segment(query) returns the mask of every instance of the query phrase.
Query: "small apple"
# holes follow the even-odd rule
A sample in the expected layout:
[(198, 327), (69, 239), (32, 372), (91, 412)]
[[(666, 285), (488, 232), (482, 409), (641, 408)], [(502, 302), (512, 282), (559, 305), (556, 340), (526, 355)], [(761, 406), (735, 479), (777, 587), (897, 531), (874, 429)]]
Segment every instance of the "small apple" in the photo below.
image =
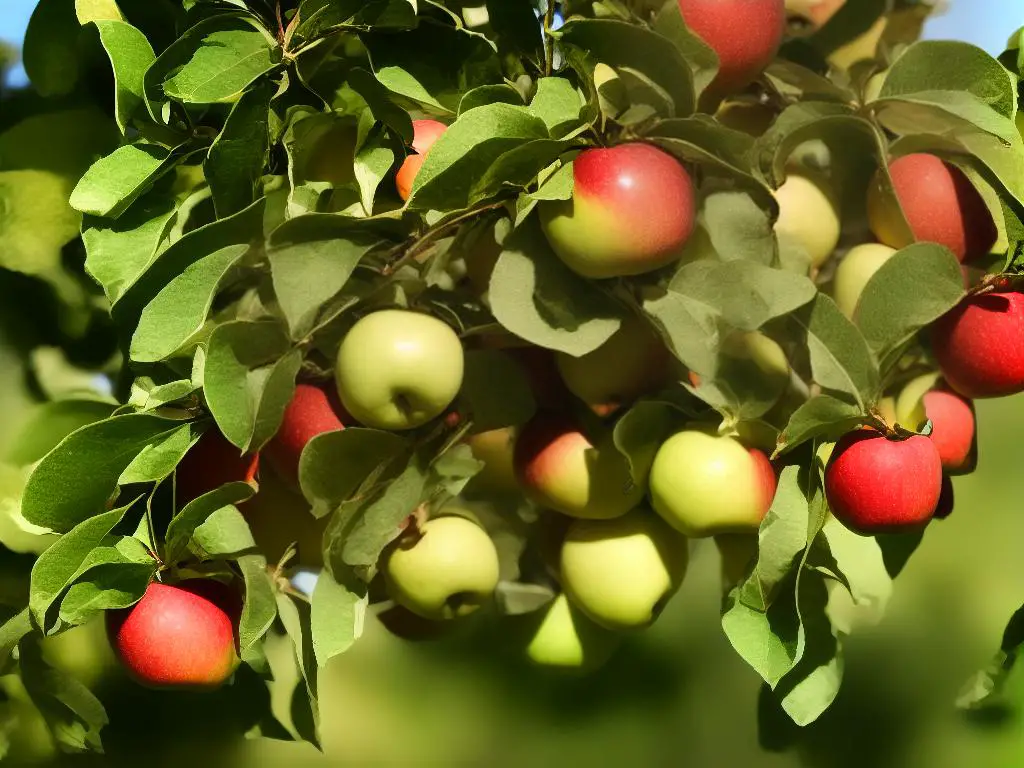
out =
[(632, 629), (648, 626), (655, 620), (682, 582), (688, 563), (687, 540), (647, 509), (637, 509), (624, 516), (611, 520), (576, 520), (569, 527), (561, 551), (560, 570), (563, 587), (570, 601), (597, 623), (610, 629)]
[(564, 594), (559, 594), (546, 609), (526, 648), (526, 655), (530, 662), (539, 666), (586, 672), (599, 668), (608, 661), (620, 642), (620, 637), (593, 622), (570, 602)]
[(849, 250), (839, 263), (834, 276), (832, 293), (838, 307), (845, 316), (852, 320), (855, 315), (855, 311), (863, 291), (874, 274), (896, 253), (895, 249), (881, 244), (869, 243), (855, 246)]
[(470, 614), (491, 597), (499, 579), (499, 563), (497, 551), (490, 537), (480, 526), (465, 517), (451, 514), (427, 520), (416, 530), (404, 533), (384, 552), (381, 567), (388, 593), (395, 602), (423, 618), (432, 619), (450, 619)]
[(524, 427), (515, 443), (514, 462), (518, 480), (526, 495), (537, 504), (576, 518), (608, 519), (620, 516), (641, 503), (645, 486), (633, 482), (627, 460), (614, 446), (611, 433), (605, 433), (593, 442), (575, 422), (563, 415), (540, 412)]
[(656, 390), (667, 382), (672, 359), (665, 344), (649, 324), (638, 316), (630, 315), (607, 341), (595, 350), (579, 357), (559, 352), (556, 357), (559, 371), (567, 388), (599, 416), (608, 416), (643, 395)]
[(841, 225), (838, 203), (827, 179), (821, 174), (809, 168), (800, 167), (788, 170), (786, 181), (773, 193), (779, 206), (779, 215), (775, 225), (775, 231), (781, 243), (790, 243), (799, 247), (807, 256), (812, 267), (820, 267), (831, 255), (839, 241)]
[(868, 190), (867, 209), (869, 224), (876, 237), (883, 243), (897, 249), (905, 247), (916, 241), (939, 243), (950, 249), (960, 261), (988, 253), (997, 236), (995, 225), (982, 197), (961, 169), (931, 154), (913, 153), (892, 160), (888, 165), (895, 194), (910, 231), (902, 223), (899, 212), (885, 194), (881, 174), (876, 175)]
[(756, 532), (773, 502), (777, 482), (774, 471), (766, 455), (758, 449), (747, 448), (734, 438), (693, 429), (688, 429), (677, 433), (664, 442), (656, 453), (650, 475), (650, 498), (655, 511), (676, 529), (692, 537), (703, 537), (726, 533)]
[(259, 469), (259, 454), (243, 454), (214, 427), (206, 431), (185, 455), (176, 468), (176, 497), (179, 508), (205, 494), (231, 482), (254, 482)]
[(673, 156), (649, 144), (629, 143), (606, 148), (584, 149), (573, 161), (574, 191), (571, 200), (542, 201), (538, 206), (542, 228), (555, 253), (573, 271), (587, 278), (607, 278), (642, 274), (662, 267), (678, 259), (694, 228), (696, 216), (694, 185), (689, 174)]
[(954, 474), (972, 471), (975, 463), (975, 417), (972, 403), (941, 387), (938, 374), (927, 374), (913, 380), (905, 386), (897, 400), (897, 421), (905, 427), (915, 430), (922, 428), (927, 420), (932, 421), (932, 431), (929, 436), (938, 450), (944, 472)]
[(470, 448), (474, 457), (485, 464), (483, 469), (469, 481), (466, 490), (470, 492), (477, 491), (505, 494), (520, 492), (514, 468), (514, 448), (516, 437), (516, 429), (511, 426), (472, 435), (465, 439)]
[(306, 445), (313, 437), (325, 432), (344, 429), (340, 404), (333, 404), (331, 394), (319, 386), (298, 382), (293, 396), (286, 408), (278, 431), (265, 447), (263, 452), (275, 470), (284, 478), (295, 485), (298, 481), (299, 460)]
[(835, 517), (851, 530), (866, 535), (914, 530), (925, 524), (932, 518), (939, 501), (942, 483), (942, 469), (939, 454), (933, 442), (926, 437), (917, 435), (904, 439), (891, 439), (874, 429), (862, 428), (850, 432), (838, 441), (826, 466), (824, 486), (828, 503)]
[(934, 323), (931, 329), (932, 347), (945, 381), (962, 396), (973, 399), (1005, 396), (1024, 391), (1024, 294), (1017, 292), (994, 292), (969, 296)]
[(446, 125), (435, 120), (423, 119), (412, 121), (414, 133), (412, 148), (415, 154), (407, 155), (396, 175), (396, 185), (398, 193), (403, 201), (408, 200), (416, 177), (430, 148), (447, 129)]
[(239, 596), (222, 583), (207, 579), (192, 579), (174, 586), (155, 582), (150, 584), (141, 600), (129, 608), (106, 612), (108, 637), (118, 660), (134, 679), (145, 686), (173, 688), (216, 688), (230, 678), (239, 662), (237, 650), (237, 623), (241, 608)]
[(462, 384), (464, 360), (461, 342), (450, 326), (435, 317), (412, 311), (393, 309), (374, 312), (359, 319), (344, 337), (339, 348), (336, 366), (336, 381), (342, 406), (358, 421), (369, 427), (392, 430), (405, 430), (417, 427), (442, 414), (456, 397)]

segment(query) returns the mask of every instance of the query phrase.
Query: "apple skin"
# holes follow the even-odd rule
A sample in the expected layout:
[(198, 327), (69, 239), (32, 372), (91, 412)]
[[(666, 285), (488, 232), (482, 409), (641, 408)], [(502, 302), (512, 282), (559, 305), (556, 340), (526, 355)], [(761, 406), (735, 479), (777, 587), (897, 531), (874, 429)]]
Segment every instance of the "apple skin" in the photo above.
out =
[(285, 410), (281, 425), (277, 432), (264, 448), (263, 452), (275, 471), (285, 479), (294, 484), (298, 483), (299, 462), (303, 449), (312, 438), (325, 432), (340, 430), (344, 428), (341, 405), (332, 403), (333, 394), (318, 386), (305, 383), (297, 383), (293, 396)]
[(691, 429), (677, 433), (664, 442), (655, 455), (650, 475), (650, 497), (654, 510), (676, 529), (691, 537), (697, 538), (726, 533), (756, 532), (774, 499), (777, 481), (773, 468), (763, 451), (746, 447), (734, 438)]
[(895, 249), (885, 245), (874, 243), (868, 243), (855, 246), (849, 250), (839, 263), (834, 276), (832, 294), (839, 309), (849, 320), (854, 318), (856, 308), (866, 286), (875, 273), (896, 253)]
[(905, 247), (915, 241), (939, 243), (950, 249), (960, 261), (987, 253), (997, 238), (995, 226), (981, 196), (961, 170), (933, 155), (925, 153), (912, 153), (893, 160), (888, 164), (894, 190), (913, 237), (909, 240), (898, 213), (884, 194), (880, 174), (876, 175), (868, 190), (867, 211), (869, 224), (876, 237), (883, 243), (897, 249)]
[(752, 82), (775, 57), (781, 44), (786, 24), (785, 0), (678, 0), (680, 11), (687, 26), (715, 51), (719, 59), (719, 70), (710, 88), (719, 93), (736, 92)]
[(923, 402), (928, 419), (932, 420), (933, 430), (929, 437), (938, 450), (943, 470), (948, 473), (960, 473), (973, 470), (975, 462), (975, 431), (976, 427), (974, 410), (970, 402), (953, 393), (938, 388), (924, 395)]
[(590, 353), (576, 358), (563, 352), (556, 355), (558, 369), (567, 388), (596, 414), (603, 417), (610, 415), (643, 395), (656, 390), (667, 381), (672, 359), (665, 344), (649, 324), (638, 316), (632, 315), (623, 321), (622, 326), (602, 345)]
[(597, 624), (612, 630), (624, 630), (646, 627), (652, 623), (683, 581), (688, 563), (688, 551), (686, 539), (647, 509), (640, 508), (614, 520), (575, 520), (569, 527), (561, 550), (560, 567), (562, 585), (569, 600)]
[(424, 119), (412, 121), (414, 133), (412, 148), (416, 154), (408, 154), (396, 174), (396, 187), (399, 195), (403, 201), (408, 200), (416, 177), (430, 148), (442, 134), (446, 131), (448, 126), (436, 120)]
[(344, 337), (339, 348), (335, 372), (338, 391), (343, 407), (353, 418), (369, 427), (391, 430), (406, 430), (420, 426), (442, 414), (457, 396), (463, 380), (464, 358), (461, 342), (450, 326), (435, 317), (406, 310), (389, 309), (374, 312), (361, 318)]
[(827, 179), (822, 175), (806, 168), (801, 168), (788, 171), (786, 181), (773, 193), (780, 209), (775, 231), (780, 241), (790, 241), (800, 245), (809, 258), (812, 267), (820, 267), (831, 255), (839, 242), (841, 226), (837, 201)]
[(526, 657), (532, 664), (569, 671), (589, 672), (601, 667), (610, 659), (620, 642), (619, 636), (596, 624), (570, 602), (563, 592), (546, 609), (525, 650)]
[(852, 531), (867, 535), (919, 529), (933, 517), (939, 501), (942, 483), (942, 468), (938, 450), (929, 438), (917, 435), (901, 440), (893, 440), (872, 429), (863, 428), (853, 431), (842, 437), (835, 446), (825, 470), (825, 492), (831, 509), (836, 518)]
[(422, 524), (418, 533), (401, 535), (385, 552), (381, 567), (388, 593), (395, 602), (421, 617), (435, 620), (450, 619), (470, 614), (491, 597), (499, 578), (499, 561), (496, 549), (490, 537), (480, 526), (465, 517), (451, 514), (429, 520)]
[(607, 278), (642, 274), (662, 267), (678, 259), (695, 226), (696, 208), (694, 187), (690, 175), (674, 157), (650, 144), (629, 143), (607, 148), (584, 149), (573, 162), (574, 190), (572, 200), (542, 201), (538, 206), (542, 228), (555, 253), (574, 272), (587, 278)]
[(240, 597), (220, 582), (203, 579), (183, 581), (175, 586), (154, 582), (150, 584), (141, 600), (127, 609), (111, 611), (106, 614), (108, 637), (118, 660), (133, 678), (141, 684), (158, 688), (217, 688), (229, 679), (239, 663), (237, 648), (237, 623), (241, 608)]
[(932, 347), (944, 379), (957, 392), (967, 398), (974, 399), (1006, 396), (1024, 391), (1024, 294), (1017, 292), (995, 292), (968, 297), (934, 323), (931, 329)]
[(477, 491), (504, 494), (519, 493), (520, 489), (516, 477), (514, 465), (514, 447), (516, 439), (516, 430), (512, 426), (471, 435), (465, 442), (470, 448), (474, 457), (485, 464), (483, 469), (469, 481), (466, 487), (467, 492)]
[(176, 470), (176, 500), (179, 508), (202, 495), (231, 482), (254, 482), (258, 474), (260, 458), (259, 454), (243, 454), (214, 427), (204, 433), (185, 455)]
[(561, 415), (542, 412), (535, 416), (521, 431), (515, 445), (514, 460), (517, 478), (526, 495), (537, 504), (576, 518), (605, 519), (620, 517), (643, 501), (644, 485), (633, 482), (627, 461), (616, 449), (609, 432), (593, 443), (570, 418)]

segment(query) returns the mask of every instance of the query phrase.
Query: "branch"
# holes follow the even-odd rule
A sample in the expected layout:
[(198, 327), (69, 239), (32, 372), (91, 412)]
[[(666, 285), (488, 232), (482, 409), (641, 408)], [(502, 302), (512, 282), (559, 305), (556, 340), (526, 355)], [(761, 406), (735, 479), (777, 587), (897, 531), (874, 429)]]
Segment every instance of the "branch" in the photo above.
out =
[(544, 29), (545, 71), (545, 76), (552, 76), (554, 58), (554, 40), (551, 34), (554, 22), (555, 4), (555, 0), (547, 0), (547, 4), (544, 19)]

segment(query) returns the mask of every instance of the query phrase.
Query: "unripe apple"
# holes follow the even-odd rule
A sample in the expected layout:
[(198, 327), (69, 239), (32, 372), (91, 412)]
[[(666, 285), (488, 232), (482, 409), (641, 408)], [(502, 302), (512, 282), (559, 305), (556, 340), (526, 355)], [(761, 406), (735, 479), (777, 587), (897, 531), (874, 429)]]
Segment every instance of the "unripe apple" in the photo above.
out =
[(541, 412), (524, 426), (516, 442), (514, 460), (518, 480), (526, 495), (537, 504), (576, 518), (608, 519), (620, 516), (641, 503), (645, 487), (633, 481), (626, 458), (615, 448), (610, 431), (592, 442), (572, 420), (564, 416)]
[(416, 177), (430, 148), (447, 129), (446, 125), (435, 120), (424, 119), (413, 121), (414, 138), (412, 144), (412, 148), (415, 153), (407, 155), (396, 175), (396, 186), (399, 195), (404, 202), (409, 198)]
[(883, 243), (897, 249), (905, 247), (915, 241), (932, 242), (946, 246), (961, 260), (986, 254), (994, 243), (997, 235), (994, 223), (981, 195), (959, 168), (927, 153), (912, 153), (893, 160), (888, 164), (894, 191), (910, 229), (908, 233), (899, 218), (900, 213), (885, 195), (880, 172), (876, 175), (868, 190), (867, 209), (869, 224), (876, 237)]
[(826, 467), (824, 484), (827, 499), (834, 516), (852, 531), (868, 535), (917, 529), (931, 520), (939, 501), (942, 483), (942, 469), (939, 454), (933, 442), (926, 437), (917, 435), (904, 439), (891, 439), (872, 429), (858, 429), (845, 435), (836, 445)]
[(599, 668), (607, 662), (620, 642), (620, 636), (596, 624), (570, 602), (564, 594), (559, 594), (545, 610), (526, 648), (526, 656), (534, 665), (586, 672)]
[(755, 137), (760, 137), (769, 129), (777, 114), (770, 106), (759, 102), (741, 101), (730, 101), (721, 105), (715, 113), (715, 118), (726, 127), (742, 132)]
[(597, 349), (580, 357), (575, 357), (565, 353), (558, 353), (556, 359), (559, 371), (568, 389), (600, 416), (608, 416), (643, 395), (656, 390), (667, 381), (672, 359), (664, 342), (649, 324), (638, 316), (630, 315), (623, 323), (619, 330)]
[(490, 537), (479, 525), (464, 517), (452, 514), (428, 520), (416, 530), (403, 534), (384, 553), (381, 567), (388, 593), (395, 602), (420, 616), (430, 619), (450, 619), (470, 614), (491, 597), (499, 579), (499, 563), (497, 551)]
[(681, 13), (688, 27), (717, 53), (719, 60), (719, 70), (711, 88), (719, 93), (736, 92), (752, 82), (775, 57), (785, 32), (786, 16), (784, 0), (678, 0)]
[(185, 455), (176, 468), (176, 499), (179, 508), (202, 495), (231, 482), (254, 482), (259, 468), (259, 454), (243, 454), (214, 427), (204, 433)]
[(576, 520), (570, 525), (562, 547), (560, 566), (562, 584), (569, 599), (595, 622), (610, 629), (632, 629), (651, 625), (683, 581), (688, 561), (687, 540), (646, 509), (637, 509), (624, 516), (611, 520)]
[(834, 276), (832, 293), (838, 308), (847, 317), (853, 320), (857, 305), (864, 290), (870, 280), (879, 269), (896, 253), (895, 249), (885, 245), (873, 243), (868, 243), (855, 246), (849, 250), (839, 263)]
[(293, 396), (285, 410), (281, 425), (277, 432), (264, 448), (264, 453), (276, 472), (293, 484), (298, 482), (299, 461), (304, 448), (311, 439), (324, 432), (344, 429), (340, 404), (333, 404), (331, 394), (319, 386), (298, 382)]
[(607, 148), (584, 149), (573, 161), (574, 190), (572, 200), (541, 201), (538, 207), (542, 227), (554, 251), (570, 269), (587, 278), (606, 278), (642, 274), (664, 266), (678, 259), (694, 228), (696, 215), (694, 186), (689, 174), (673, 156), (649, 144), (631, 143)]
[(777, 481), (774, 471), (765, 454), (761, 450), (747, 448), (734, 438), (697, 430), (689, 429), (677, 433), (664, 442), (655, 456), (650, 475), (650, 498), (655, 511), (668, 521), (673, 527), (691, 537), (703, 537), (725, 533), (756, 532), (770, 507), (774, 497)]
[(119, 661), (134, 679), (146, 686), (176, 688), (216, 688), (230, 678), (239, 662), (237, 651), (237, 623), (241, 608), (240, 597), (224, 584), (206, 579), (194, 579), (173, 586), (155, 582), (150, 584), (141, 600), (127, 609), (110, 611), (106, 615), (108, 636)]
[(940, 375), (935, 372), (918, 376), (905, 384), (894, 401), (891, 416), (887, 419), (890, 424), (897, 424), (911, 431), (918, 431), (923, 428), (928, 418), (923, 401), (924, 395), (939, 383)]
[(485, 464), (483, 469), (471, 479), (465, 490), (470, 491), (488, 491), (498, 493), (515, 493), (520, 491), (514, 468), (514, 448), (516, 437), (516, 431), (512, 426), (471, 435), (466, 440), (474, 457)]
[(1004, 396), (1024, 391), (1024, 294), (1017, 292), (1002, 292), (969, 296), (933, 324), (931, 331), (932, 347), (945, 381), (959, 394), (972, 399)]
[(393, 430), (403, 430), (415, 428), (442, 414), (456, 397), (462, 384), (464, 359), (461, 342), (450, 326), (435, 317), (411, 311), (394, 309), (374, 312), (361, 318), (344, 337), (339, 348), (336, 366), (336, 381), (342, 406), (358, 421), (369, 427)]
[(799, 246), (808, 257), (812, 267), (819, 267), (828, 259), (838, 244), (841, 226), (838, 205), (828, 180), (823, 175), (808, 168), (790, 169), (785, 182), (773, 193), (779, 206), (779, 216), (775, 226), (775, 231), (781, 243), (789, 242)]

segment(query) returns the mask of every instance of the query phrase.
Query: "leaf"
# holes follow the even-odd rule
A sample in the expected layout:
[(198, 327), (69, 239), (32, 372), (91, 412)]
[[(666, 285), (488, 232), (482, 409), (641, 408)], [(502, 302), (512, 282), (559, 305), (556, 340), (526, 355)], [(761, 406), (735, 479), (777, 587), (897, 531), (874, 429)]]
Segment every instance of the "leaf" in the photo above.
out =
[(718, 71), (719, 61), (717, 54), (698, 36), (689, 30), (683, 19), (678, 3), (665, 3), (655, 18), (654, 25), (655, 31), (673, 42), (693, 71), (693, 79), (695, 95), (699, 96), (711, 83)]
[(620, 311), (615, 302), (593, 282), (585, 280), (572, 272), (555, 256), (539, 228), (535, 216), (507, 237), (490, 279), (489, 298), (495, 318), (510, 332), (536, 345), (580, 356), (600, 347), (621, 325)]
[(114, 0), (75, 0), (75, 8), (76, 16), (80, 24), (84, 25), (91, 22), (108, 20), (123, 21), (123, 16)]
[(173, 565), (179, 562), (185, 554), (195, 530), (206, 522), (214, 513), (223, 508), (244, 502), (252, 497), (255, 492), (253, 486), (245, 482), (232, 482), (202, 495), (186, 504), (169, 522), (165, 534), (164, 559), (166, 563)]
[(0, 222), (0, 267), (28, 274), (44, 275), (60, 268), (62, 247), (75, 238), (81, 216), (65, 204), (73, 186), (71, 182), (49, 172), (33, 170), (0, 171), (0, 209), (4, 210)]
[(459, 411), (472, 420), (474, 429), (481, 432), (524, 423), (532, 417), (536, 407), (530, 386), (521, 366), (509, 356), (497, 350), (471, 350), (466, 353), (464, 374), (460, 397)]
[(666, 339), (669, 350), (688, 368), (702, 376), (710, 375), (715, 371), (717, 364), (717, 351), (720, 343), (717, 318), (713, 308), (693, 298), (670, 290), (657, 289), (649, 290), (643, 300), (643, 309)]
[(543, 60), (543, 45), (541, 27), (535, 14), (534, 4), (529, 0), (487, 0), (486, 5), (490, 27), (493, 29), (500, 52), (528, 57), (533, 61), (539, 63)]
[(465, 93), (460, 100), (457, 112), (459, 116), (472, 109), (496, 103), (503, 103), (515, 106), (524, 106), (523, 96), (513, 87), (506, 83), (479, 86)]
[(77, 578), (60, 601), (59, 618), (64, 625), (81, 626), (108, 611), (126, 608), (141, 600), (159, 565), (149, 554), (144, 544), (134, 537), (122, 537), (116, 547), (104, 548), (104, 558)]
[[(309, 718), (308, 724), (299, 719), (295, 724), (300, 736), (318, 746), (320, 742), (319, 725), (318, 683), (317, 675), (318, 667), (313, 641), (311, 607), (303, 601), (294, 599), (279, 593), (276, 597), (279, 617), (292, 644), (295, 661), (302, 680), (305, 684), (304, 712)], [(295, 707), (293, 702), (293, 721), (298, 720), (294, 716)]]
[(217, 216), (221, 218), (237, 213), (253, 203), (259, 191), (270, 146), (269, 123), (270, 103), (277, 87), (270, 79), (264, 79), (244, 93), (233, 106), (220, 133), (210, 147), (204, 165), (204, 173), (212, 193)]
[(771, 221), (764, 207), (774, 203), (764, 200), (758, 201), (750, 190), (726, 190), (709, 193), (704, 199), (702, 215), (705, 228), (716, 251), (723, 260), (742, 260), (768, 265), (774, 260), (776, 246)]
[(193, 531), (190, 549), (201, 561), (228, 557), (237, 559), (241, 554), (247, 554), (256, 547), (251, 531), (244, 517), (234, 506), (223, 506), (211, 513), (207, 519)]
[(957, 706), (963, 709), (979, 709), (999, 703), (1008, 678), (1015, 669), (1024, 650), (1024, 605), (1013, 614), (1006, 626), (999, 651), (986, 668), (976, 673), (962, 689), (957, 700)]
[(125, 414), (85, 426), (70, 434), (39, 462), (27, 483), (22, 501), (22, 513), (30, 523), (63, 533), (103, 510), (115, 489), (121, 473), (145, 447), (179, 426), (179, 422), (151, 414)]
[(74, 0), (40, 0), (32, 13), (25, 33), (23, 58), (25, 70), (35, 90), (43, 97), (63, 96), (72, 92), (77, 85), (80, 73), (79, 51), (80, 27), (75, 13)]
[(681, 426), (682, 411), (672, 403), (654, 400), (637, 402), (615, 423), (613, 434), (613, 438), (616, 449), (628, 460), (632, 480), (640, 486), (646, 483), (648, 473), (658, 450), (663, 442)]
[(193, 443), (193, 431), (194, 423), (185, 423), (180, 426), (163, 434), (149, 444), (145, 446), (120, 475), (118, 482), (121, 486), (141, 483), (157, 482), (169, 477)]
[(317, 663), (320, 668), (325, 667), (330, 659), (346, 651), (362, 635), (365, 614), (369, 599), (365, 592), (357, 593), (340, 584), (328, 573), (324, 571), (317, 580), (311, 599), (311, 628), (312, 642)]
[(778, 440), (775, 455), (779, 455), (809, 440), (819, 437), (838, 437), (863, 422), (867, 412), (862, 406), (844, 401), (828, 395), (817, 395), (804, 403), (793, 413)]
[(171, 281), (143, 310), (131, 341), (130, 357), (137, 362), (156, 362), (172, 356), (192, 337), (203, 328), (218, 290), (229, 273), (248, 251), (250, 246), (243, 244), (225, 247), (193, 263)]
[(24, 466), (34, 463), (42, 458), (70, 433), (82, 427), (110, 417), (114, 408), (112, 404), (95, 400), (70, 399), (40, 404), (34, 408), (14, 439), (5, 458), (7, 462), (20, 466)]
[(158, 145), (142, 143), (136, 143), (123, 146), (93, 164), (71, 192), (70, 203), (73, 208), (84, 213), (105, 217), (116, 218), (128, 208), (160, 176), (171, 168), (172, 151)]
[(101, 42), (109, 57), (115, 80), (115, 117), (119, 129), (125, 134), (132, 118), (144, 100), (144, 74), (156, 59), (153, 48), (143, 33), (130, 24), (118, 19), (89, 19), (95, 23)]
[(245, 598), (238, 629), (240, 653), (244, 654), (265, 636), (277, 615), (277, 606), (274, 588), (268, 573), (266, 560), (262, 555), (253, 554), (240, 556), (237, 561), (245, 582)]
[(373, 213), (375, 195), (380, 184), (394, 165), (396, 154), (388, 142), (388, 138), (383, 130), (377, 129), (372, 133), (355, 154), (353, 169), (360, 191), (360, 197), (364, 212), (369, 216)]
[(553, 137), (561, 136), (575, 128), (580, 122), (582, 109), (584, 105), (579, 93), (569, 80), (561, 77), (544, 77), (537, 80), (535, 93), (529, 107), (529, 112), (544, 121)]
[(402, 29), (412, 27), (417, 23), (416, 4), (408, 0), (376, 0), (370, 3), (363, 0), (302, 0), (298, 12), (298, 17), (301, 21), (294, 36), (299, 40), (310, 41), (339, 29), (365, 30), (374, 29)]
[(0, 662), (6, 663), (22, 638), (29, 634), (33, 629), (30, 612), (27, 606), (0, 625)]

